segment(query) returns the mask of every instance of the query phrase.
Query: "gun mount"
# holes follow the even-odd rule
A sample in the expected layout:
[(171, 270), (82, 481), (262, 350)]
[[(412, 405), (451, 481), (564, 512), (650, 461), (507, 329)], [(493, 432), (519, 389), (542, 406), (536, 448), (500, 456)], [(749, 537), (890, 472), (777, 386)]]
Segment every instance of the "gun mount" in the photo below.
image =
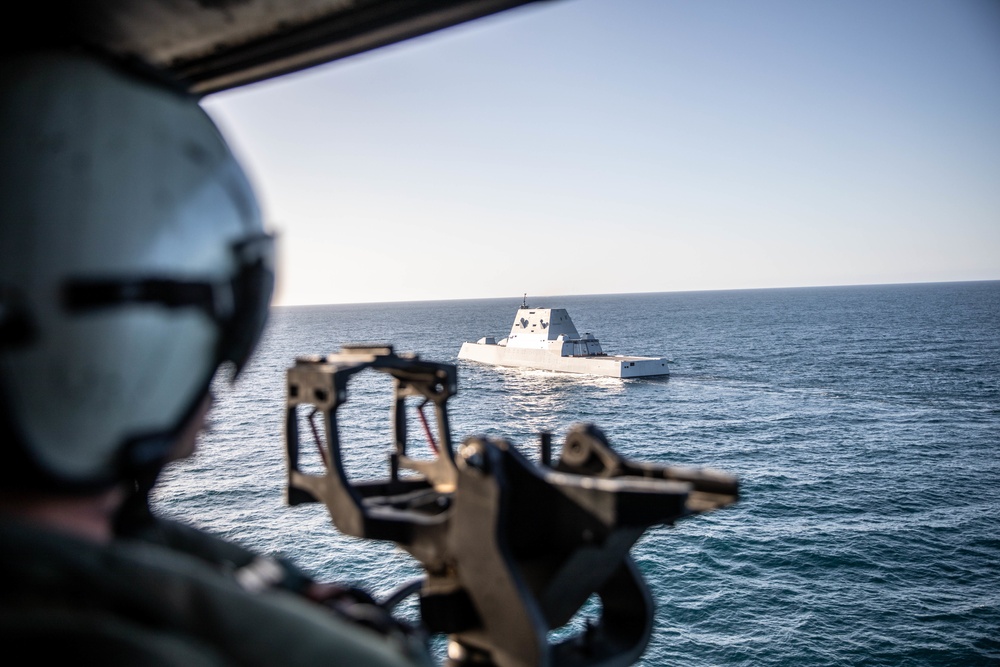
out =
[[(449, 663), (525, 667), (592, 667), (631, 664), (641, 656), (652, 631), (653, 603), (647, 587), (628, 552), (646, 529), (734, 503), (738, 497), (738, 480), (715, 470), (659, 466), (628, 461), (617, 454), (597, 426), (578, 424), (568, 431), (557, 463), (551, 463), (551, 437), (542, 433), (540, 463), (531, 462), (507, 440), (469, 436), (456, 450), (452, 447), (446, 401), (457, 392), (457, 373), (454, 365), (424, 361), (413, 355), (396, 355), (390, 346), (345, 346), (339, 354), (298, 358), (287, 374), (286, 442), (289, 504), (324, 501), (338, 530), (351, 536), (393, 541), (421, 563), (426, 574), (420, 587), (420, 615), (428, 632), (449, 635)], [(393, 442), (387, 480), (351, 482), (345, 474), (336, 410), (346, 401), (348, 380), (365, 368), (390, 374), (394, 381)], [(321, 443), (325, 474), (311, 476), (300, 469), (299, 407), (310, 405), (323, 416), (325, 442)], [(407, 456), (406, 398), (418, 398), (420, 420), (425, 403), (434, 404), (439, 443), (424, 423), (426, 434), (437, 456), (429, 461)], [(601, 601), (601, 617), (576, 636), (550, 645), (547, 632), (566, 625), (594, 593)]]

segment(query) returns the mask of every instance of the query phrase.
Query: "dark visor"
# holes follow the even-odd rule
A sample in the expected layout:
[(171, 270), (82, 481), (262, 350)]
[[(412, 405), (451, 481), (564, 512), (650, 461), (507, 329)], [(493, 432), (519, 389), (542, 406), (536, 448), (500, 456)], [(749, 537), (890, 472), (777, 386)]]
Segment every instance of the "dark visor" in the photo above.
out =
[(70, 312), (79, 313), (138, 304), (150, 304), (170, 308), (192, 308), (202, 311), (217, 324), (220, 334), (216, 364), (228, 361), (235, 365), (237, 373), (243, 368), (259, 339), (266, 321), (274, 284), (274, 242), (272, 236), (264, 234), (232, 244), (232, 249), (238, 268), (231, 280), (216, 282), (181, 281), (168, 278), (92, 278), (67, 279), (62, 288), (62, 304)]

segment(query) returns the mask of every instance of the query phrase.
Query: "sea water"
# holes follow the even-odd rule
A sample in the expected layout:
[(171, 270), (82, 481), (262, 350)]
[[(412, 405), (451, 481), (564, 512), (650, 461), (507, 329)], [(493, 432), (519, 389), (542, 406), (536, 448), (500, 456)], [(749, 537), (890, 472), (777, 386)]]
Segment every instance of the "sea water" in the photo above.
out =
[[(651, 588), (656, 607), (653, 635), (641, 665), (1000, 665), (1000, 282), (983, 282), (537, 298), (529, 305), (567, 308), (579, 331), (595, 333), (606, 352), (670, 358), (670, 379), (619, 379), (491, 367), (456, 360), (462, 341), (507, 334), (520, 299), (275, 308), (257, 356), (232, 388), (220, 382), (210, 424), (194, 458), (168, 468), (155, 498), (157, 509), (264, 552), (286, 555), (322, 579), (354, 583), (382, 596), (421, 573), (414, 561), (391, 545), (339, 535), (322, 505), (285, 506), (283, 432), (286, 370), (298, 355), (331, 353), (347, 342), (390, 342), (399, 350), (458, 365), (459, 393), (450, 403), (455, 440), (476, 434), (507, 438), (534, 459), (539, 431), (553, 431), (556, 448), (567, 428), (580, 420), (598, 423), (621, 455), (646, 462), (717, 467), (740, 477), (742, 497), (736, 506), (649, 531), (631, 552)], [(355, 479), (385, 477), (389, 442), (390, 383), (372, 372), (351, 383), (349, 401), (341, 410), (348, 470)]]

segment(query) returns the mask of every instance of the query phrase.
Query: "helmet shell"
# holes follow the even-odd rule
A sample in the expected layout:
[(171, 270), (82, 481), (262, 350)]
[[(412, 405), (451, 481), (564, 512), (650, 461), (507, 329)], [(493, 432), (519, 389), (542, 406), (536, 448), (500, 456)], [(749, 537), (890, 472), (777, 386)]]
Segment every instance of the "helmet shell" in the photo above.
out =
[[(0, 401), (15, 436), (0, 447), (17, 447), (48, 477), (69, 484), (107, 483), (128, 473), (129, 443), (174, 435), (207, 389), (218, 364), (219, 327), (208, 314), (193, 308), (170, 308), (154, 303), (138, 303), (80, 313), (67, 311), (59, 297), (66, 280), (149, 277), (210, 282), (229, 280), (238, 269), (231, 250), (233, 243), (262, 233), (261, 216), (248, 180), (213, 123), (194, 99), (91, 58), (63, 53), (41, 53), (6, 59), (0, 67), (0, 289), (22, 304), (31, 322), (32, 335), (20, 344), (0, 346)], [(141, 457), (165, 458), (166, 451), (146, 452)]]

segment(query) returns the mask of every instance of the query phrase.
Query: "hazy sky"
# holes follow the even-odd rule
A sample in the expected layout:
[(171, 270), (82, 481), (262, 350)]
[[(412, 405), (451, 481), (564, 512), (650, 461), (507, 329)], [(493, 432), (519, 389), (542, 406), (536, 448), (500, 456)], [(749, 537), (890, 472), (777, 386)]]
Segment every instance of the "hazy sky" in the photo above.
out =
[(791, 286), (1000, 279), (1000, 3), (993, 0), (754, 0), (561, 0), (509, 12), (283, 78), (208, 97), (204, 102), (251, 174), (270, 226), (279, 233), (281, 266), (277, 304), (298, 304), (637, 292)]

